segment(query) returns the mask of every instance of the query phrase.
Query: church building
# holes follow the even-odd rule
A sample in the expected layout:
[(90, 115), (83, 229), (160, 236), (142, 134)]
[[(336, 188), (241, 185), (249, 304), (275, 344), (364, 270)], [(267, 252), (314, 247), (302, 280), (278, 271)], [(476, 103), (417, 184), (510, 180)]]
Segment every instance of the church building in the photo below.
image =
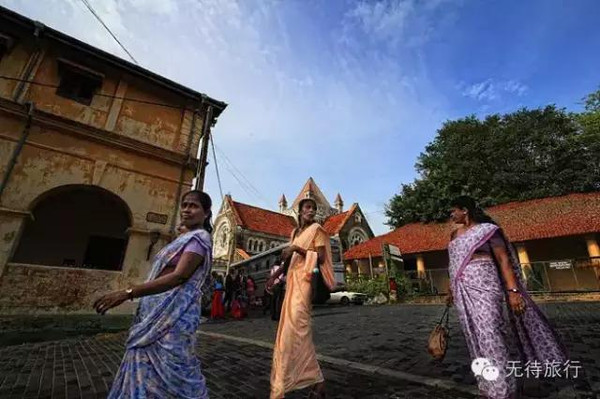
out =
[[(222, 273), (227, 270), (228, 265), (240, 262), (260, 253), (277, 247), (288, 242), (292, 233), (297, 224), (299, 202), (305, 198), (313, 198), (317, 204), (317, 220), (331, 236), (340, 240), (343, 252), (353, 246), (373, 238), (374, 235), (359, 205), (355, 203), (345, 210), (341, 195), (337, 193), (333, 208), (311, 176), (307, 181), (289, 207), (285, 194), (280, 198), (278, 212), (234, 201), (231, 196), (227, 195), (215, 220), (213, 269)], [(270, 264), (263, 267), (269, 268)]]

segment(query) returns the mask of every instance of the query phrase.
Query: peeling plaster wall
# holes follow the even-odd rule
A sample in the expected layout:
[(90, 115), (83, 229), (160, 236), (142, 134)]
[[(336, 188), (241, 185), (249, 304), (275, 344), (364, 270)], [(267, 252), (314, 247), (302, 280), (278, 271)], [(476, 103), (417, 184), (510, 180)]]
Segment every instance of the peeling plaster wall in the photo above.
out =
[[(0, 75), (23, 78), (28, 65), (33, 65), (29, 78), (39, 83), (59, 85), (57, 58), (62, 57), (95, 70), (105, 76), (98, 93), (187, 107), (191, 110), (155, 106), (135, 101), (96, 96), (89, 106), (58, 96), (55, 88), (32, 84), (24, 86), (19, 102), (34, 101), (37, 114), (55, 116), (85, 125), (72, 124), (68, 130), (34, 120), (26, 142), (0, 201), (0, 314), (37, 313), (93, 313), (91, 305), (95, 296), (113, 289), (121, 288), (144, 281), (150, 269), (150, 262), (146, 260), (150, 230), (159, 230), (163, 235), (152, 251), (152, 256), (165, 244), (175, 209), (182, 163), (174, 160), (172, 153), (186, 154), (189, 137), (193, 134), (190, 149), (192, 157), (196, 156), (204, 117), (201, 111), (197, 115), (194, 132), (191, 132), (193, 116), (189, 100), (151, 82), (130, 76), (126, 72), (79, 55), (47, 42), (37, 57), (32, 42), (20, 40), (0, 62)], [(25, 221), (39, 199), (50, 190), (69, 184), (100, 186), (123, 199), (132, 213), (132, 223), (122, 271), (117, 272), (10, 263), (20, 238)], [(25, 119), (0, 103), (0, 174), (4, 172), (25, 124)], [(0, 79), (0, 98), (14, 102), (18, 83)], [(123, 140), (132, 139), (149, 146), (152, 157), (135, 146), (126, 147)], [(182, 192), (190, 188), (195, 171), (189, 166), (185, 171)], [(165, 224), (146, 221), (149, 212), (168, 216)], [(85, 126), (107, 132), (106, 137), (92, 137)], [(120, 311), (130, 311), (134, 308), (125, 306)], [(114, 137), (114, 132), (124, 138)]]
[[(31, 84), (25, 97), (26, 101), (31, 101), (36, 104), (36, 108), (57, 115), (61, 116), (98, 128), (102, 128), (106, 121), (110, 106), (113, 100), (109, 97), (101, 96), (94, 96), (92, 103), (88, 106), (66, 98), (57, 95), (55, 87), (48, 87), (40, 85)], [(47, 85), (58, 85), (60, 81), (57, 58), (60, 58), (54, 53), (50, 53), (45, 55), (35, 74), (33, 81)], [(114, 77), (109, 75), (105, 77), (98, 94), (114, 95), (118, 81), (116, 81)]]
[[(195, 158), (202, 130), (204, 110), (199, 109), (200, 103), (195, 104), (182, 96), (164, 88), (128, 74), (113, 67), (73, 52), (60, 46), (45, 47), (38, 62), (33, 62), (36, 51), (32, 40), (20, 40), (0, 62), (0, 74), (16, 78), (33, 80), (36, 84), (25, 85), (25, 92), (20, 101), (33, 101), (38, 109), (101, 129), (106, 129), (154, 146), (185, 154), (192, 125), (193, 111), (197, 107), (199, 111), (196, 120), (191, 145), (191, 153)], [(102, 85), (89, 106), (57, 95), (55, 86), (60, 84), (58, 61), (60, 57), (104, 75)], [(14, 99), (16, 87), (20, 84), (14, 81), (0, 79), (0, 97), (7, 99)], [(33, 66), (30, 76), (24, 76), (30, 62)], [(166, 104), (171, 107), (163, 106), (149, 103)], [(110, 120), (113, 112), (115, 120)]]
[[(23, 149), (3, 196), (0, 211), (0, 262), (2, 274), (0, 281), (0, 313), (30, 312), (36, 309), (41, 312), (92, 312), (90, 299), (92, 294), (97, 294), (143, 281), (149, 272), (150, 264), (146, 259), (149, 243), (148, 230), (157, 229), (167, 235), (173, 214), (180, 170), (176, 165), (166, 165), (162, 162), (65, 135), (58, 132), (33, 126), (28, 143)], [(108, 190), (122, 198), (127, 204), (132, 214), (132, 227), (135, 231), (130, 234), (122, 272), (116, 272), (23, 265), (8, 263), (17, 245), (27, 212), (31, 211), (38, 198), (51, 190), (69, 184), (93, 184)], [(169, 215), (166, 225), (148, 222), (146, 217), (148, 212)], [(9, 153), (15, 145), (10, 140), (0, 138), (0, 154)], [(6, 126), (15, 123), (0, 115), (0, 126)], [(167, 242), (164, 238), (153, 249), (152, 256)], [(190, 171), (186, 176), (187, 182), (191, 180), (192, 175)], [(188, 182), (183, 189), (190, 187)]]

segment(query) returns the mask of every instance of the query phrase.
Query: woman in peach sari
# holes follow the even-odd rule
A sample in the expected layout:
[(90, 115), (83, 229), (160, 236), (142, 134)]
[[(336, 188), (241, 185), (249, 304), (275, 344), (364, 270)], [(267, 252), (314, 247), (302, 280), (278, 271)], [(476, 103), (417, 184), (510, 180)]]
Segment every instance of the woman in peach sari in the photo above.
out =
[(277, 277), (286, 271), (287, 286), (274, 348), (271, 378), (271, 399), (283, 398), (286, 392), (306, 388), (312, 386), (313, 388), (309, 397), (325, 398), (325, 390), (324, 379), (316, 357), (316, 353), (312, 338), (311, 315), (311, 307), (312, 291), (311, 280), (318, 277), (317, 273), (321, 273), (324, 281), (330, 290), (334, 287), (335, 282), (331, 256), (330, 237), (319, 224), (314, 221), (317, 208), (315, 201), (311, 199), (303, 199), (299, 205), (298, 228), (293, 232), (290, 246), (283, 251), (282, 257), (289, 266), (281, 268), (267, 281), (267, 287), (271, 287)]

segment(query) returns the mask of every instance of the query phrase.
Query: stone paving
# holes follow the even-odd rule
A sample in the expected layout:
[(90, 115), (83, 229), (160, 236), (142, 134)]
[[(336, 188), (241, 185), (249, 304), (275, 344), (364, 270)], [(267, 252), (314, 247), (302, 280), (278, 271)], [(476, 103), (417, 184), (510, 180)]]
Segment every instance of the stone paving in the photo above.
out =
[[(95, 337), (10, 346), (0, 349), (0, 398), (105, 398), (122, 357), (125, 333), (100, 335)], [(198, 348), (211, 398), (235, 399), (240, 398), (268, 398), (269, 388), (271, 350), (260, 346), (202, 336)], [(349, 371), (343, 367), (324, 364), (323, 368), (328, 384), (329, 397), (342, 399), (357, 398), (413, 398), (434, 399), (471, 398), (468, 394), (433, 388), (396, 379)], [(297, 399), (306, 397), (309, 392), (305, 390), (292, 393), (286, 397)]]
[[(334, 357), (411, 373), (420, 376), (447, 379), (466, 386), (475, 386), (475, 381), (470, 369), (470, 360), (457, 318), (452, 310), (450, 320), (450, 343), (446, 357), (441, 363), (433, 361), (426, 351), (427, 337), (443, 312), (443, 306), (433, 305), (396, 305), (392, 306), (377, 306), (324, 307), (314, 309), (313, 325), (314, 337), (318, 353)], [(530, 388), (525, 392), (543, 397), (600, 397), (600, 302), (581, 302), (577, 303), (548, 303), (539, 305), (563, 338), (569, 351), (569, 359), (580, 362), (584, 372), (578, 379), (536, 380), (526, 382)], [(273, 342), (277, 325), (265, 318), (255, 318), (239, 322), (209, 323), (203, 326), (206, 331)]]
[[(469, 368), (470, 363), (455, 315), (451, 315), (451, 339), (448, 354), (442, 363), (431, 361), (425, 349), (427, 336), (441, 314), (443, 307), (434, 305), (398, 305), (375, 307), (358, 306), (317, 308), (314, 312), (314, 334), (318, 353), (329, 360), (322, 363), (330, 398), (468, 398), (473, 396), (465, 392), (474, 389), (474, 380)], [(8, 346), (0, 349), (0, 398), (105, 398), (123, 354), (124, 333), (67, 339), (57, 341)], [(274, 338), (276, 324), (260, 314), (243, 321), (210, 322), (202, 325), (198, 348), (212, 398), (268, 398), (271, 354), (269, 344)], [(527, 397), (570, 398), (600, 398), (600, 303), (561, 303), (541, 305), (543, 309), (558, 329), (570, 350), (570, 359), (582, 362), (584, 373), (578, 380), (528, 380)], [(434, 378), (450, 381), (461, 390), (443, 389), (422, 384)], [(306, 390), (290, 394), (289, 399), (306, 397)], [(344, 361), (354, 362), (355, 367), (344, 366)], [(412, 378), (398, 378), (399, 372)]]

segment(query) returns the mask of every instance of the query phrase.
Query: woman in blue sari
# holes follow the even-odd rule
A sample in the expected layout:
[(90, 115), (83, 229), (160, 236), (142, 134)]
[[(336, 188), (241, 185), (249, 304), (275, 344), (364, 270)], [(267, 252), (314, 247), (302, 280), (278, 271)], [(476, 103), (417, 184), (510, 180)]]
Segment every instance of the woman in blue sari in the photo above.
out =
[(194, 190), (187, 193), (181, 199), (181, 221), (188, 230), (161, 250), (154, 258), (151, 272), (145, 283), (104, 295), (94, 303), (94, 307), (100, 315), (129, 299), (141, 298), (135, 319), (126, 342), (126, 351), (108, 398), (208, 398), (205, 380), (201, 372), (200, 362), (195, 353), (195, 333), (200, 323), (201, 313), (200, 301), (206, 280), (211, 268), (211, 199), (206, 193)]

